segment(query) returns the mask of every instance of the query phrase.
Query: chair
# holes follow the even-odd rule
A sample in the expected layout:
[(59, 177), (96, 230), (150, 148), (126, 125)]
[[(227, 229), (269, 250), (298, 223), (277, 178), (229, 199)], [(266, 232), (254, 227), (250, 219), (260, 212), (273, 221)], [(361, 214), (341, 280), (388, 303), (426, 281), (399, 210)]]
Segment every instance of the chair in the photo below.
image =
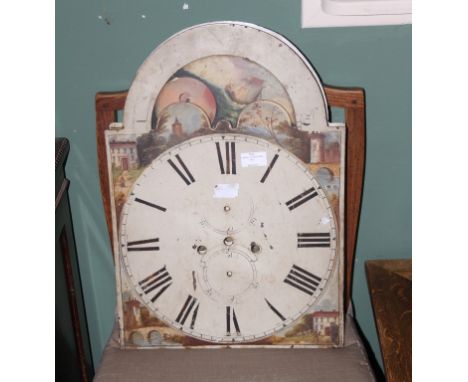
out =
[[(347, 313), (345, 328), (345, 344), (343, 348), (331, 349), (233, 349), (213, 350), (209, 349), (185, 350), (120, 350), (117, 330), (114, 331), (105, 349), (95, 376), (95, 382), (170, 381), (192, 380), (197, 381), (322, 381), (374, 381), (375, 377), (370, 366), (362, 341), (359, 337), (352, 315)], [(325, 86), (325, 93), (330, 107), (344, 108), (347, 128), (346, 196), (345, 283), (345, 306), (350, 306), (351, 284), (363, 183), (365, 152), (365, 105), (364, 90), (357, 88), (349, 89)], [(123, 110), (127, 92), (98, 92), (95, 97), (98, 160), (101, 191), (109, 234), (112, 241), (112, 230), (109, 186), (107, 174), (107, 160), (105, 144), (105, 131), (111, 123), (117, 121), (117, 112)]]

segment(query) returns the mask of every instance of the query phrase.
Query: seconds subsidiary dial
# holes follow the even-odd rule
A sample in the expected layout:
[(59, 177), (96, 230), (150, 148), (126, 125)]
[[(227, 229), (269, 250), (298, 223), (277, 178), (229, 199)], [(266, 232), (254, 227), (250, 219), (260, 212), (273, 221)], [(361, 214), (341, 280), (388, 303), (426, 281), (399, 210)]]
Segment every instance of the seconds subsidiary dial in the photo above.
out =
[(252, 342), (268, 336), (292, 324), (315, 304), (325, 288), (337, 259), (337, 238), (334, 214), (325, 194), (319, 184), (303, 162), (278, 146), (260, 139), (236, 134), (220, 135), (214, 134), (188, 140), (170, 149), (153, 161), (136, 181), (122, 212), (120, 232), (120, 242), (123, 264), (135, 289), (149, 309), (161, 320), (195, 338), (218, 344)]

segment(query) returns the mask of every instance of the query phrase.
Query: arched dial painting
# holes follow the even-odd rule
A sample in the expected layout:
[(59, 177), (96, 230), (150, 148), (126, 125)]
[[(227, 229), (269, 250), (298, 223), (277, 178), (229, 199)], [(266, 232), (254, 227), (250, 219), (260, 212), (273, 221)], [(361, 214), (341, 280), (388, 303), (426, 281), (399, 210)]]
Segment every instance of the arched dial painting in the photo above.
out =
[[(196, 26), (177, 33), (154, 50), (140, 68), (131, 86), (125, 107), (123, 130), (106, 132), (114, 230), (114, 246), (121, 346), (126, 348), (203, 347), (329, 347), (343, 345), (343, 293), (344, 124), (330, 124), (322, 86), (311, 66), (290, 42), (273, 32), (250, 24), (219, 22)], [(254, 50), (243, 43), (255, 36), (258, 47)]]

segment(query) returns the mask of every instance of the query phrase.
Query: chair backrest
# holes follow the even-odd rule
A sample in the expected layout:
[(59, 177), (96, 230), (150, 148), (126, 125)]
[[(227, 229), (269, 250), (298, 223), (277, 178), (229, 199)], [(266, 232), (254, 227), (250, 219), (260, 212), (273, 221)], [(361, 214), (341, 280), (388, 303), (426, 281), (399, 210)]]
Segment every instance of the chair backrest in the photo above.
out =
[[(346, 308), (350, 301), (351, 296), (352, 276), (362, 196), (365, 156), (365, 101), (364, 90), (360, 88), (342, 88), (327, 86), (323, 87), (330, 107), (344, 108), (345, 121), (347, 128), (346, 153), (346, 180), (345, 223), (346, 227), (345, 236), (345, 292), (344, 299)], [(110, 196), (105, 138), (105, 132), (111, 123), (117, 121), (117, 112), (124, 109), (127, 91), (97, 93), (95, 98), (97, 149), (101, 194), (103, 201), (109, 235), (112, 243), (112, 225)]]

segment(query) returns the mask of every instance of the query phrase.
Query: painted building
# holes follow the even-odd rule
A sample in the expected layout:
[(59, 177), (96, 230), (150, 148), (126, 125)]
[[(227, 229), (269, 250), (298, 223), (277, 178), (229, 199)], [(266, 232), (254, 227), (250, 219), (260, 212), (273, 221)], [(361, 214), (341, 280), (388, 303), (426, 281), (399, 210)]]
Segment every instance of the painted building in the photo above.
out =
[(138, 159), (136, 141), (116, 141), (114, 142), (110, 142), (111, 158), (113, 166), (120, 169), (125, 170), (129, 170), (134, 169), (138, 167)]
[(339, 142), (326, 142), (325, 134), (316, 132), (310, 134), (310, 138), (311, 158), (310, 163), (340, 163), (340, 146)]
[(173, 124), (172, 125), (172, 134), (173, 134), (179, 137), (183, 136), (183, 129), (182, 125), (177, 118), (176, 118)]
[(339, 163), (340, 161), (340, 146), (339, 142), (333, 142), (328, 145), (326, 145), (324, 153), (324, 161), (327, 163)]
[(332, 334), (331, 331), (333, 325), (338, 325), (339, 313), (338, 311), (317, 311), (312, 314), (313, 320), (313, 330), (320, 335), (326, 336), (330, 336)]
[(310, 163), (319, 163), (324, 162), (324, 149), (325, 151), (324, 135), (321, 133), (311, 133), (310, 136), (310, 147), (311, 153), (310, 158)]

